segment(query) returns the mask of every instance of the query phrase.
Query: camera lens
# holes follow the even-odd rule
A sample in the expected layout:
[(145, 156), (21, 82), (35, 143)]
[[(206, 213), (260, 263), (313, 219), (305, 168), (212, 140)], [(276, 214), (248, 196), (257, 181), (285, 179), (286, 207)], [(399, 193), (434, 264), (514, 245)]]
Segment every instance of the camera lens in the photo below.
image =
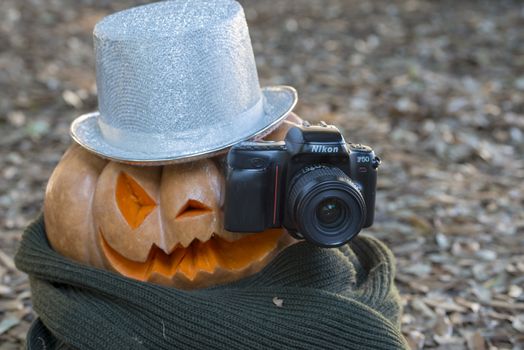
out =
[(360, 231), (365, 221), (365, 203), (361, 193), (348, 176), (341, 169), (324, 166), (314, 166), (300, 172), (292, 179), (287, 201), (290, 216), (299, 233), (307, 240), (317, 245), (325, 247), (335, 247), (346, 243)]

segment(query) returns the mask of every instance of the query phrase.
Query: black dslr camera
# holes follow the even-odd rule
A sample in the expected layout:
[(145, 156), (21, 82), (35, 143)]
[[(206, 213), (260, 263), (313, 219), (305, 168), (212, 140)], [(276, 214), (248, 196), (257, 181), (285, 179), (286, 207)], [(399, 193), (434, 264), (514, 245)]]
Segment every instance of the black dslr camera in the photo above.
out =
[(226, 185), (225, 229), (235, 232), (259, 232), (270, 228), (285, 227), (295, 238), (303, 238), (321, 247), (336, 247), (348, 242), (364, 227), (369, 227), (373, 224), (377, 171), (380, 161), (370, 147), (358, 144), (346, 144), (340, 132), (335, 126), (323, 123), (313, 126), (306, 122), (302, 126), (290, 128), (284, 141), (276, 142), (243, 142), (236, 145), (230, 150), (227, 159), (228, 167)]

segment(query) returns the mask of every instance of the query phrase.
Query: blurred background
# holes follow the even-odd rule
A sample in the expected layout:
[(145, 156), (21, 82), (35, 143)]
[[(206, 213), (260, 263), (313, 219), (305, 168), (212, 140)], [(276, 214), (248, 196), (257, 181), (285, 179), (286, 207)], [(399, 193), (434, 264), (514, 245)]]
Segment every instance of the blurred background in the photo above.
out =
[[(240, 0), (245, 9), (262, 85), (287, 84), (297, 87), (300, 100), (295, 111), (305, 119), (334, 123), (341, 127), (349, 141), (371, 144), (383, 161), (380, 171), (375, 226), (365, 232), (386, 241), (397, 257), (397, 282), (404, 303), (403, 332), (414, 349), (524, 349), (524, 5), (521, 1), (307, 0)], [(102, 16), (147, 1), (43, 0), (0, 0), (0, 350), (19, 349), (33, 316), (27, 278), (15, 270), (12, 258), (24, 227), (40, 213), (47, 179), (71, 141), (68, 132), (70, 122), (79, 115), (97, 108), (91, 29)]]

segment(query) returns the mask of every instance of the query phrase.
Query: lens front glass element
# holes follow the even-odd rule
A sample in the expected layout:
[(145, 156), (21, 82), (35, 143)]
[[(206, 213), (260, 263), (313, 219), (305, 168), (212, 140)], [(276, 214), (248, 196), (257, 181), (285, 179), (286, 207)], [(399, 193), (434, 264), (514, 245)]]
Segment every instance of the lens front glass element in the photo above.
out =
[(348, 214), (348, 209), (345, 203), (338, 198), (333, 197), (323, 200), (317, 207), (316, 214), (318, 222), (327, 228), (334, 228), (340, 225)]

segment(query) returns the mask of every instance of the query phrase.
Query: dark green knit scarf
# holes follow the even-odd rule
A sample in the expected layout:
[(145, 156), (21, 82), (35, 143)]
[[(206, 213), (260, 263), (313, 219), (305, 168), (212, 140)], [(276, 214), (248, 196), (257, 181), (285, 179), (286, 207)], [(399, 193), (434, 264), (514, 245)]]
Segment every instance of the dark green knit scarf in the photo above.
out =
[(128, 279), (110, 272), (86, 266), (67, 259), (52, 250), (46, 238), (43, 220), (41, 217), (26, 230), (16, 257), (16, 264), (19, 269), (29, 274), (34, 308), (40, 317), (33, 325), (27, 336), (28, 348), (33, 349), (214, 349), (401, 349), (408, 348), (399, 330), (400, 305), (398, 295), (393, 283), (394, 262), (390, 251), (377, 240), (362, 236), (353, 240), (351, 244), (337, 249), (322, 249), (303, 242), (288, 248), (258, 274), (228, 285), (195, 291), (184, 291)]

